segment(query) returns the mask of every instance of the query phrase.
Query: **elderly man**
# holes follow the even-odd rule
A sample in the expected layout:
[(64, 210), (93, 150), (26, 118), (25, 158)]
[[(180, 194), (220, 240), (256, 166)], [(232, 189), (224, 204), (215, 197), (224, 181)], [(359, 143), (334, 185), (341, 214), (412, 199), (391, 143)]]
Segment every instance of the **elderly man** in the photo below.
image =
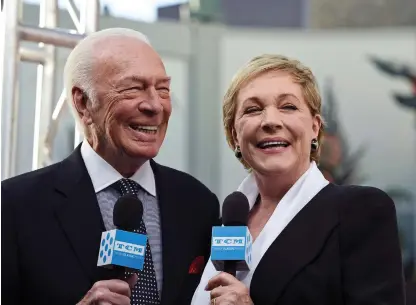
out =
[[(64, 71), (65, 86), (69, 101), (79, 125), (83, 127), (85, 140), (68, 158), (54, 165), (9, 179), (2, 183), (2, 300), (4, 304), (55, 304), (64, 305), (111, 304), (116, 305), (133, 304), (189, 304), (209, 255), (212, 226), (218, 223), (219, 205), (216, 196), (201, 183), (187, 174), (158, 164), (152, 160), (158, 153), (165, 136), (171, 111), (170, 82), (161, 59), (141, 33), (126, 29), (109, 29), (92, 34), (79, 43), (69, 56)], [(122, 184), (129, 186), (129, 192), (141, 199), (144, 209), (142, 226), (148, 238), (144, 271), (122, 282), (113, 271), (97, 267), (99, 244), (102, 231), (114, 228), (112, 213), (115, 202), (123, 193)]]

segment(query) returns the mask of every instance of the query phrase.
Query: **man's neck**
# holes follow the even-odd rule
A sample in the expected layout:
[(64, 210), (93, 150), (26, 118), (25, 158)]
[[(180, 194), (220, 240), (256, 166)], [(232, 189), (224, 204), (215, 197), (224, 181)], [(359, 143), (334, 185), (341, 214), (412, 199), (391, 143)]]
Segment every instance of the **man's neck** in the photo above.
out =
[(110, 165), (125, 178), (129, 178), (134, 175), (147, 160), (137, 158), (133, 158), (127, 155), (123, 152), (113, 150), (106, 147), (105, 146), (95, 145), (89, 141), (88, 141), (93, 150)]

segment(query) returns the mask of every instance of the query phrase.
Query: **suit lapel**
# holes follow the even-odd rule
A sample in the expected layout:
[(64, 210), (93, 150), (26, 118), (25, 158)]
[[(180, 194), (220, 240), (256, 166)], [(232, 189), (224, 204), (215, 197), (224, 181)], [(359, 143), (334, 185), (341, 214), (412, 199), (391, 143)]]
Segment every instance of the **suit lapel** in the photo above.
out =
[(254, 303), (266, 305), (275, 303), (282, 293), (284, 289), (296, 274), (305, 266), (313, 260), (323, 247), (327, 238), (338, 223), (338, 218), (335, 206), (335, 202), (332, 197), (326, 195), (335, 185), (329, 184), (318, 193), (294, 218), (271, 245), (262, 258), (255, 271), (250, 286), (250, 293)]
[(55, 214), (64, 232), (87, 276), (94, 282), (100, 279), (110, 277), (104, 275), (109, 272), (96, 267), (98, 255), (101, 233), (105, 230), (95, 192), (91, 181), (80, 153), (80, 147), (78, 147), (66, 160), (62, 161), (60, 171), (56, 178), (55, 187), (62, 199), (57, 201), (55, 210)]
[(180, 208), (179, 202), (184, 202), (184, 199), (177, 197), (178, 192), (175, 188), (174, 184), (165, 173), (163, 168), (152, 160), (151, 165), (155, 175), (158, 203), (160, 208), (161, 218), (162, 244), (163, 252), (162, 256), (163, 262), (163, 279), (162, 296), (161, 305), (173, 305), (175, 300), (178, 295), (182, 281), (183, 274), (182, 270), (186, 270), (189, 266), (186, 266), (187, 262), (186, 257), (181, 253), (186, 253), (186, 249), (185, 236), (189, 234), (187, 231), (188, 223), (186, 211)]

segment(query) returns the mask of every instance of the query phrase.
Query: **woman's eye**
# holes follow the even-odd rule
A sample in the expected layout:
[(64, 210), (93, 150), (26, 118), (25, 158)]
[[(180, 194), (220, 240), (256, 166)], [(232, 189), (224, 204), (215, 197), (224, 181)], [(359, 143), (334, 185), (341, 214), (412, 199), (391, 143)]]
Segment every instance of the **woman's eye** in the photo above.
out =
[(252, 113), (258, 111), (260, 111), (260, 108), (258, 107), (250, 107), (246, 109), (245, 109), (244, 113), (247, 114)]
[(298, 108), (296, 106), (292, 105), (287, 105), (283, 106), (284, 109), (289, 110), (297, 110)]

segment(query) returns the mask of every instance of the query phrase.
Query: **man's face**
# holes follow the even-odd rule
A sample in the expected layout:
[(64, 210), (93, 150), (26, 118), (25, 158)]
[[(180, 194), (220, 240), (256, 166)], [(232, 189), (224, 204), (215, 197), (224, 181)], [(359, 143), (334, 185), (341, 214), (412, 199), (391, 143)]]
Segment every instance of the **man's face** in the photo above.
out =
[(172, 109), (170, 94), (170, 79), (167, 75), (163, 64), (159, 56), (149, 45), (131, 38), (121, 37), (114, 37), (103, 43), (96, 44), (94, 49), (93, 84), (96, 94), (96, 102), (87, 103), (86, 116), (82, 119), (89, 126), (92, 139), (92, 144), (96, 151), (103, 156), (109, 155), (129, 161), (140, 160), (147, 160), (153, 158), (157, 155), (165, 136)]

